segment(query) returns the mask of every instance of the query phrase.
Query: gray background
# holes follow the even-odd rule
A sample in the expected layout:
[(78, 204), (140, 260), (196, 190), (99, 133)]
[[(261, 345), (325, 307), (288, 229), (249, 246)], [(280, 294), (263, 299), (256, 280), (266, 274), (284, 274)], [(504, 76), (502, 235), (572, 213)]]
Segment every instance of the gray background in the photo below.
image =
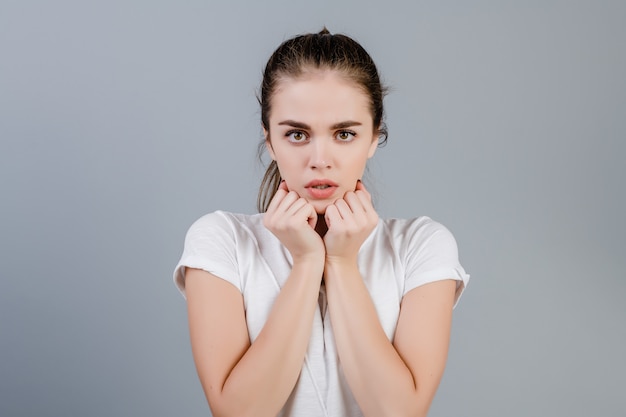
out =
[(218, 209), (252, 213), (262, 169), (255, 156), (261, 128), (255, 94), (265, 60), (283, 39), (327, 25), (333, 31), (351, 34), (371, 52), (392, 92), (386, 101), (390, 139), (370, 164), (369, 184), (375, 191), (381, 216), (408, 217), (425, 214), (447, 225), (457, 237), (462, 262), (473, 278), (456, 311), (449, 363), (430, 416), (626, 416), (625, 308), (621, 301), (625, 285), (625, 235), (626, 33), (626, 3), (619, 1), (271, 1), (239, 3), (200, 1), (1, 1), (0, 8), (0, 416), (197, 416), (209, 414), (190, 354), (184, 302), (170, 280), (189, 225), (202, 214)]

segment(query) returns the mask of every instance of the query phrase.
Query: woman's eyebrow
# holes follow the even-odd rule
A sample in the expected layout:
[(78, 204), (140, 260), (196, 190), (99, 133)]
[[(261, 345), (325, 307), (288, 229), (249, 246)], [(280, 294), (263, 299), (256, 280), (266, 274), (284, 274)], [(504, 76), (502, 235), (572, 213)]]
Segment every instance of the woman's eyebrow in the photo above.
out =
[(304, 123), (299, 122), (292, 120), (284, 120), (286, 121), (279, 122), (278, 125), (285, 125), (305, 130), (311, 130), (310, 126)]
[[(331, 129), (335, 130), (336, 129), (341, 129), (356, 126), (361, 126), (363, 123), (356, 121), (349, 120), (347, 121), (340, 122), (331, 126)], [(305, 130), (310, 130), (311, 128), (310, 126), (304, 123), (291, 120), (286, 120), (278, 123), (278, 125), (285, 125)]]
[(340, 122), (332, 126), (331, 129), (335, 130), (336, 129), (341, 129), (356, 126), (360, 126), (363, 124), (362, 123), (357, 121), (353, 121), (347, 120), (349, 121)]

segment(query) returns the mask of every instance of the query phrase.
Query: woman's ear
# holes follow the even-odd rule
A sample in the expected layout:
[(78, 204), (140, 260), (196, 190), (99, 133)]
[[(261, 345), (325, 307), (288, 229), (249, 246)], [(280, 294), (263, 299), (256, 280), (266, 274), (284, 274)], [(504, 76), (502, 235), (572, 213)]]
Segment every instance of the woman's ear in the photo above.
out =
[(371, 142), (370, 147), (368, 151), (368, 159), (372, 157), (375, 153), (378, 147), (378, 138), (377, 134), (374, 134)]
[(276, 160), (274, 152), (272, 147), (270, 138), (269, 133), (265, 128), (263, 128), (263, 132), (265, 139), (265, 145), (266, 149), (272, 160)]

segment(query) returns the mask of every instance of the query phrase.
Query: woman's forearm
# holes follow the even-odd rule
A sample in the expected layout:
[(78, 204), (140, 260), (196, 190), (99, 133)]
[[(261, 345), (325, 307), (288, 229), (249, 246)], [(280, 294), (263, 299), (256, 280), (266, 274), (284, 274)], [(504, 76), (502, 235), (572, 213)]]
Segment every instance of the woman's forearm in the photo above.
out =
[(414, 377), (386, 335), (381, 325), (374, 305), (356, 265), (327, 264), (325, 270), (326, 283), (328, 298), (328, 305), (340, 362), (349, 385), (365, 416), (425, 416), (428, 408), (426, 401), (420, 401)]
[(275, 416), (283, 406), (293, 389), (300, 373), (310, 337), (314, 313), (316, 309), (323, 266), (309, 263), (294, 265), (290, 275), (277, 298), (262, 330), (225, 378), (223, 386), (215, 392), (210, 393), (206, 382), (202, 381), (214, 416)]

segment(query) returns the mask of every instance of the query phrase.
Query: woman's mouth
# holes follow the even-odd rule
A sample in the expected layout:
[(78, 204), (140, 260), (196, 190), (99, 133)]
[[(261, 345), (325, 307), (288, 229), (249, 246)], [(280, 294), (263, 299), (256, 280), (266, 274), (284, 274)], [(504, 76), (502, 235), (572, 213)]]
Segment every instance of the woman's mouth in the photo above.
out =
[(329, 180), (321, 179), (317, 179), (309, 182), (305, 187), (307, 191), (309, 198), (314, 199), (328, 199), (332, 197), (335, 193), (339, 185)]

